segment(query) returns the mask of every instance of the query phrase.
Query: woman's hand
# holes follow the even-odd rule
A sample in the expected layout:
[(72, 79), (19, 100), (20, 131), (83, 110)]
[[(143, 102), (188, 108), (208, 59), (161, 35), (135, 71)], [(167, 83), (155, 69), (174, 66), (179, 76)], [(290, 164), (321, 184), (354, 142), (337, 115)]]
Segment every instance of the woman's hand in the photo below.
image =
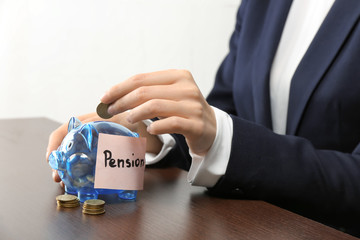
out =
[(108, 112), (113, 115), (122, 113), (130, 109), (126, 118), (128, 122), (133, 124), (143, 120), (158, 117), (161, 119), (154, 122), (146, 129), (149, 133), (154, 135), (168, 133), (176, 133), (184, 135), (188, 145), (192, 152), (199, 155), (205, 155), (210, 148), (215, 138), (216, 132), (216, 120), (214, 112), (201, 93), (194, 80), (191, 73), (185, 70), (169, 70), (163, 71), (136, 75), (112, 87), (101, 99), (102, 102), (110, 105)]

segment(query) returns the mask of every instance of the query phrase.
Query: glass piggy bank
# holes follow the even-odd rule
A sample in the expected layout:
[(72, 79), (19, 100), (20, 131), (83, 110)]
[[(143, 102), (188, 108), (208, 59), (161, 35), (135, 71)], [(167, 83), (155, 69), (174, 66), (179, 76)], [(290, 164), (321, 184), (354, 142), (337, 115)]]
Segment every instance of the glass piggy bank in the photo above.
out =
[(94, 180), (97, 151), (97, 146), (99, 133), (118, 135), (133, 137), (138, 137), (138, 134), (133, 132), (121, 125), (115, 123), (103, 121), (98, 121), (82, 124), (78, 119), (74, 117), (70, 119), (68, 126), (68, 132), (58, 149), (50, 153), (49, 160), (50, 166), (57, 171), (65, 186), (65, 191), (70, 194), (77, 195), (81, 202), (83, 202), (88, 199), (97, 199), (99, 195), (114, 196), (119, 200), (136, 200), (137, 190), (94, 189)]

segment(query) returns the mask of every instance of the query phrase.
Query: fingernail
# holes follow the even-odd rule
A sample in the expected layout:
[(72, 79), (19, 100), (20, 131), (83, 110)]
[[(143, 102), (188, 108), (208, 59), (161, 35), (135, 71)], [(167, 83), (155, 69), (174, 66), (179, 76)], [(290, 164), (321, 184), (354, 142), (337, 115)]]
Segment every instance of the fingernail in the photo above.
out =
[(114, 110), (114, 106), (113, 105), (109, 105), (108, 109), (107, 110), (108, 114), (115, 115)]
[(147, 126), (147, 132), (151, 133), (151, 132), (152, 129), (151, 124)]
[(108, 96), (108, 91), (106, 91), (100, 99), (101, 102), (104, 102)]
[(126, 117), (126, 120), (130, 123), (132, 124), (133, 122), (131, 117), (129, 113)]

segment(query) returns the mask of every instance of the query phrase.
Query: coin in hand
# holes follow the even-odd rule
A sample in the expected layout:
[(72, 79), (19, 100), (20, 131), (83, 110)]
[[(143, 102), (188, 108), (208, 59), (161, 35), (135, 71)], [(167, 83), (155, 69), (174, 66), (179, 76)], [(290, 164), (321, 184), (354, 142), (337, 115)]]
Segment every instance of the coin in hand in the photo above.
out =
[(97, 107), (96, 111), (99, 116), (104, 119), (108, 119), (112, 117), (114, 115), (109, 114), (108, 111), (109, 104), (101, 103), (97, 106)]

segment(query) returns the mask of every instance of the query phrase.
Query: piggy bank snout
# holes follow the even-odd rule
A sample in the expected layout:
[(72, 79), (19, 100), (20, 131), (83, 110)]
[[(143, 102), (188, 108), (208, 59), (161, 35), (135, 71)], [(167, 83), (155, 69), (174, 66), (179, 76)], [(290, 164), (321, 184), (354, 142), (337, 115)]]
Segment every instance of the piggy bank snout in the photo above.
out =
[(65, 170), (64, 167), (63, 154), (61, 152), (57, 151), (52, 151), (49, 157), (49, 164), (53, 169), (58, 170)]

